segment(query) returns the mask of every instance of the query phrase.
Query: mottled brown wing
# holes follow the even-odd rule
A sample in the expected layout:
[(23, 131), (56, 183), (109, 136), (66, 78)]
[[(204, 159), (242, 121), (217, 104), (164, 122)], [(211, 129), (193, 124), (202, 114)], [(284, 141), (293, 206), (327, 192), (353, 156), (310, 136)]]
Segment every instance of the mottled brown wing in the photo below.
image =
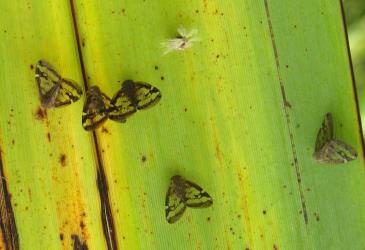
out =
[(54, 107), (56, 99), (59, 93), (61, 85), (62, 78), (50, 64), (43, 60), (39, 60), (35, 68), (35, 79), (37, 84), (39, 96), (41, 103), (44, 108), (50, 108)]
[(141, 82), (135, 82), (135, 94), (136, 106), (138, 110), (149, 108), (157, 104), (161, 98), (162, 96), (160, 90), (155, 87), (147, 83)]
[(327, 113), (325, 116), (323, 121), (321, 127), (318, 132), (317, 135), (315, 146), (315, 152), (319, 152), (324, 145), (332, 139), (334, 138), (333, 119), (331, 113)]
[(318, 132), (315, 147), (315, 152), (313, 153), (313, 157), (316, 161), (320, 163), (333, 164), (340, 164), (348, 162), (353, 160), (357, 158), (357, 153), (355, 149), (349, 145), (342, 141), (335, 139), (334, 136), (333, 119), (331, 114), (327, 113), (323, 121), (320, 129)]
[(172, 180), (166, 194), (165, 205), (165, 213), (168, 223), (174, 223), (181, 218), (186, 208), (186, 206), (180, 194), (179, 194), (175, 184)]
[(107, 113), (94, 113), (92, 114), (84, 114), (82, 117), (82, 125), (85, 130), (93, 130), (97, 128), (104, 123), (107, 119), (108, 118)]
[(60, 90), (56, 98), (55, 103), (55, 107), (58, 107), (70, 104), (74, 102), (78, 101), (83, 93), (81, 87), (75, 82), (71, 80), (67, 79), (62, 79), (60, 86)]
[(355, 149), (349, 145), (344, 142), (343, 142), (339, 140), (333, 139), (328, 142), (318, 151), (314, 153), (314, 159), (320, 163), (333, 164), (339, 164), (346, 163), (350, 161), (355, 160), (357, 157), (357, 153)]
[(114, 95), (110, 103), (111, 107), (109, 111), (109, 118), (112, 120), (119, 122), (125, 122), (127, 118), (136, 112), (137, 110), (132, 103), (130, 99), (123, 90), (124, 89), (121, 89)]
[(97, 86), (92, 86), (87, 92), (85, 101), (83, 109), (82, 121), (82, 125), (85, 130), (93, 130), (99, 127), (102, 123), (106, 121), (108, 117), (108, 110), (110, 106), (110, 98), (101, 92)]
[(185, 180), (184, 179), (185, 184), (184, 191), (185, 195), (185, 199), (184, 197), (185, 202), (188, 207), (197, 208), (205, 208), (210, 206), (213, 204), (213, 200), (210, 195), (206, 192), (198, 185), (192, 182)]
[(63, 79), (58, 73), (50, 64), (43, 60), (40, 60), (36, 66), (35, 73), (35, 77), (37, 84), (40, 98), (42, 106), (46, 108), (60, 107), (66, 105), (70, 104), (76, 101), (80, 98), (82, 94), (82, 90), (76, 83), (72, 81), (67, 79)]

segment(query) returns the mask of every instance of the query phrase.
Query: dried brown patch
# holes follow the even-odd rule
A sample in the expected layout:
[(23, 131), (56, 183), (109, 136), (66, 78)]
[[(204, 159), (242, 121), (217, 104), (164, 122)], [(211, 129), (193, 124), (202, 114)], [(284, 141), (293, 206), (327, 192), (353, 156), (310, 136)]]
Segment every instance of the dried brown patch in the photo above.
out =
[(71, 238), (73, 241), (73, 250), (88, 250), (88, 246), (87, 246), (86, 242), (81, 242), (80, 237), (78, 235), (74, 234), (73, 235), (72, 233)]

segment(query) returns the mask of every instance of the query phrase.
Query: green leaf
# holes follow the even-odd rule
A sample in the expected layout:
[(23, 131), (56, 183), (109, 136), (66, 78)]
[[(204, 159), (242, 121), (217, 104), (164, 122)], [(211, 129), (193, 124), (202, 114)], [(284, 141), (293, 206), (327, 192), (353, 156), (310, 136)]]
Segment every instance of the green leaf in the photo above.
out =
[[(365, 184), (362, 139), (340, 2), (324, 1), (197, 1), (122, 1), (79, 0), (70, 3), (36, 2), (0, 3), (0, 8), (7, 14), (0, 17), (0, 80), (3, 95), (0, 104), (0, 144), (5, 178), (11, 197), (11, 203), (22, 249), (48, 249), (69, 248), (70, 244), (86, 244), (90, 249), (361, 249), (365, 243), (365, 198), (362, 191)], [(40, 104), (32, 66), (40, 59), (50, 61), (61, 75), (88, 87), (96, 85), (109, 96), (113, 96), (127, 79), (146, 82), (160, 89), (163, 98), (154, 107), (136, 112), (124, 124), (109, 120), (93, 133), (85, 131), (80, 124), (84, 99), (63, 108), (48, 110), (44, 119), (36, 118)], [(214, 200), (212, 207), (201, 209), (188, 209), (175, 224), (168, 224), (165, 217), (165, 196), (173, 175), (180, 175), (204, 188)], [(317, 133), (327, 112), (333, 113), (336, 138), (341, 138), (358, 151), (358, 159), (338, 166), (317, 164), (312, 157)], [(199, 41), (190, 48), (164, 55), (160, 43), (176, 36), (180, 26), (198, 30)]]

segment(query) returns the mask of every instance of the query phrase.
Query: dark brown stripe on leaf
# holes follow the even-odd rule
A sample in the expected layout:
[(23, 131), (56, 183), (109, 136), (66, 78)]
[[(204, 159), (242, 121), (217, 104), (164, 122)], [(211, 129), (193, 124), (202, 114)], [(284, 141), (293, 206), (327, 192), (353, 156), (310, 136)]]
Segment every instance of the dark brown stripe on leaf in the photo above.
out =
[(101, 170), (101, 165), (99, 165), (97, 175), (97, 184), (99, 192), (100, 199), (101, 205), (101, 215), (104, 234), (106, 238), (107, 242), (108, 250), (113, 250), (117, 249), (116, 235), (115, 234), (114, 223), (112, 215), (111, 210), (108, 193), (108, 187), (105, 174), (103, 170), (102, 168)]
[(4, 173), (3, 165), (1, 155), (1, 150), (0, 153), (0, 208), (0, 225), (3, 237), (4, 242), (7, 250), (19, 250), (19, 242), (17, 230), (13, 211), (7, 186), (6, 179)]

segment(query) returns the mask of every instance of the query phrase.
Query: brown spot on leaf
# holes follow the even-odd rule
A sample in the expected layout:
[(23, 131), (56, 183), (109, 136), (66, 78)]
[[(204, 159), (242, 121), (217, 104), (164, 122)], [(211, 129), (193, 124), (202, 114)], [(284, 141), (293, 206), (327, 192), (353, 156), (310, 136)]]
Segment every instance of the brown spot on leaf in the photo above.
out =
[(147, 159), (148, 158), (144, 155), (142, 155), (141, 160), (143, 164)]
[(48, 131), (47, 136), (47, 138), (50, 143), (51, 141), (51, 135)]
[(30, 64), (30, 69), (33, 70), (34, 69), (34, 65), (32, 64)]
[(43, 107), (38, 107), (36, 111), (35, 112), (35, 118), (39, 120), (42, 120), (47, 119), (47, 113), (46, 109), (42, 108)]
[(315, 212), (314, 215), (317, 222), (321, 220), (320, 219), (319, 214)]
[(101, 132), (103, 133), (110, 134), (109, 130), (103, 126)]
[(60, 233), (59, 236), (60, 240), (63, 241), (64, 237), (63, 233)]
[(60, 165), (61, 164), (64, 168), (66, 165), (66, 155), (65, 154), (61, 154), (59, 158)]

